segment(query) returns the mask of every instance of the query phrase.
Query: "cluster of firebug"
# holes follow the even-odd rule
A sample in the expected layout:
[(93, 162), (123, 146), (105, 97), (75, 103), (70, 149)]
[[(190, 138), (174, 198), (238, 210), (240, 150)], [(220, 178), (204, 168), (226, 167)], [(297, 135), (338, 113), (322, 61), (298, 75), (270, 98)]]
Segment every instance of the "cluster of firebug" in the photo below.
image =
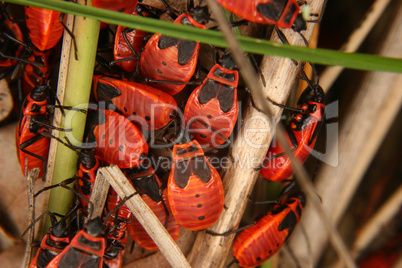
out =
[[(75, 147), (67, 140), (56, 139), (79, 154), (79, 169), (71, 181), (75, 181), (76, 205), (60, 221), (49, 211), (53, 224), (49, 234), (44, 237), (39, 250), (30, 267), (57, 267), (90, 264), (94, 267), (121, 267), (129, 234), (143, 249), (154, 250), (158, 248), (113, 189), (109, 190), (102, 223), (99, 218), (89, 220), (85, 226), (77, 223), (75, 227), (71, 226), (80, 213), (90, 215), (90, 198), (98, 168), (108, 164), (118, 165), (175, 241), (179, 237), (180, 226), (193, 231), (209, 229), (218, 219), (224, 208), (224, 193), (219, 169), (211, 164), (205, 153), (230, 145), (239, 114), (238, 88), (240, 83), (237, 68), (229, 52), (213, 47), (214, 63), (210, 69), (200, 65), (198, 59), (203, 50), (200, 43), (118, 26), (113, 37), (114, 45), (106, 64), (101, 62), (93, 78), (92, 96), (98, 107), (88, 110), (84, 143), (91, 146)], [(25, 6), (25, 19), (29, 38), (24, 37), (18, 25), (8, 14), (5, 6), (1, 6), (1, 57), (2, 77), (7, 76), (18, 65), (22, 65), (21, 90), (26, 96), (16, 134), (17, 153), (23, 173), (35, 167), (40, 169), (39, 177), (45, 173), (51, 135), (51, 130), (68, 131), (51, 125), (53, 109), (70, 110), (75, 108), (51, 104), (57, 99), (49, 83), (52, 70), (56, 65), (55, 54), (64, 29), (63, 16), (60, 12)], [(305, 200), (303, 195), (299, 194), (277, 202), (269, 212), (252, 226), (241, 231), (233, 245), (233, 254), (240, 266), (253, 268), (268, 259), (286, 242), (300, 219)], [(313, 82), (301, 69), (301, 77), (308, 82), (308, 86), (298, 100), (298, 107), (292, 109), (292, 117), (287, 126), (287, 139), (295, 156), (302, 162), (306, 160), (314, 146), (318, 131), (323, 122), (325, 95), (317, 81)], [(268, 0), (255, 2), (217, 0), (223, 7), (249, 22), (274, 25), (283, 42), (288, 42), (278, 28), (291, 28), (299, 33), (306, 29), (306, 22), (301, 15), (299, 4), (293, 0)], [(196, 6), (189, 0), (186, 12), (177, 12), (161, 0), (166, 7), (167, 12), (132, 1), (94, 1), (93, 6), (140, 16), (157, 17), (163, 14), (170, 16), (174, 23), (206, 29), (211, 16), (206, 6)], [(293, 174), (289, 159), (280, 146), (270, 148), (261, 168), (261, 176), (270, 181), (284, 181)], [(150, 146), (157, 143), (169, 149), (171, 163), (168, 179), (164, 182), (155, 160), (159, 152)], [(205, 80), (197, 78), (200, 70), (204, 72)], [(113, 27), (105, 25), (107, 31), (114, 31)]]

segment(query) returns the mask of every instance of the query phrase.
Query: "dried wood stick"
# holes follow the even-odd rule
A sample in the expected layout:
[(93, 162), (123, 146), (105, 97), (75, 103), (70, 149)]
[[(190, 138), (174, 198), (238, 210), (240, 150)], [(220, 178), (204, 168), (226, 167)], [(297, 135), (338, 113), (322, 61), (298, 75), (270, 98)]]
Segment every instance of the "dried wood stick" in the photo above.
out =
[[(35, 182), (38, 178), (39, 171), (38, 167), (28, 171), (27, 174), (26, 180), (27, 184), (27, 190), (29, 207), (28, 224), (29, 225), (30, 225), (34, 222), (35, 218), (35, 207), (34, 202), (35, 204), (34, 195), (34, 186)], [(28, 268), (32, 258), (32, 246), (34, 239), (35, 229), (33, 225), (32, 227), (28, 232), (28, 237), (23, 261), (21, 267), (24, 268)], [(28, 159), (26, 159), (26, 162), (25, 166), (28, 167)]]
[[(331, 159), (339, 161), (335, 168), (327, 165), (322, 168), (316, 179), (316, 186), (317, 192), (322, 198), (323, 207), (330, 213), (332, 221), (336, 224), (344, 212), (352, 197), (362, 177), (402, 104), (402, 92), (400, 88), (402, 81), (402, 75), (390, 73), (372, 72), (366, 78), (349, 110), (348, 116), (344, 122), (338, 139), (332, 148), (327, 148), (326, 160)], [(307, 202), (302, 220), (312, 247), (314, 261), (317, 262), (327, 241), (327, 233), (323, 231), (317, 215)], [(380, 54), (386, 56), (401, 57), (402, 30), (400, 26), (402, 22), (402, 5), (399, 5), (399, 10), (396, 18), (390, 28), (389, 34), (383, 46)], [(305, 248), (299, 246), (306, 240), (303, 234), (296, 232), (291, 241), (291, 248), (300, 260), (306, 260)]]
[[(152, 211), (139, 195), (135, 195), (129, 199), (125, 203), (156, 244), (162, 253), (173, 267), (191, 267), (177, 245)], [(129, 196), (136, 192), (132, 185), (117, 166), (111, 165), (112, 166), (99, 168), (98, 173), (103, 175), (121, 198), (124, 198)]]
[[(376, 0), (372, 5), (365, 17), (364, 20), (358, 28), (353, 31), (349, 38), (347, 42), (340, 50), (347, 52), (355, 52), (359, 47), (378, 20), (387, 6), (391, 0)], [(320, 77), (320, 82), (321, 86), (325, 89), (329, 89), (343, 70), (345, 67), (335, 66), (328, 66), (324, 71)]]
[(94, 185), (91, 194), (90, 201), (92, 202), (93, 206), (93, 210), (92, 217), (90, 214), (90, 219), (93, 219), (97, 217), (97, 216), (102, 217), (102, 215), (107, 198), (110, 186), (110, 185), (106, 178), (98, 171), (96, 177)]

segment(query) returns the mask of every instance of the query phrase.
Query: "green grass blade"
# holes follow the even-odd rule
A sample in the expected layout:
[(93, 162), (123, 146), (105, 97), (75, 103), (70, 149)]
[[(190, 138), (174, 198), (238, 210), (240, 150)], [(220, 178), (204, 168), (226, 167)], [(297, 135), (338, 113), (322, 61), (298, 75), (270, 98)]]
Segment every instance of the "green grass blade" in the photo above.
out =
[[(175, 24), (169, 22), (138, 16), (134, 16), (97, 8), (82, 6), (71, 2), (50, 0), (6, 0), (6, 2), (23, 5), (28, 5), (60, 11), (66, 13), (70, 13), (104, 21), (108, 23), (139, 29), (150, 32), (156, 32), (175, 37), (197, 41), (221, 47), (227, 47), (227, 44), (220, 32), (209, 30), (204, 30), (194, 27)], [(312, 49), (304, 47), (296, 47), (283, 44), (275, 43), (265, 40), (251, 38), (242, 36), (238, 38), (244, 51), (256, 54), (261, 54), (278, 56), (292, 58), (298, 60), (327, 65), (333, 65), (342, 66), (348, 68), (373, 71), (381, 71), (402, 73), (402, 59), (383, 57), (374, 55), (354, 53), (346, 53), (332, 50), (322, 49)]]

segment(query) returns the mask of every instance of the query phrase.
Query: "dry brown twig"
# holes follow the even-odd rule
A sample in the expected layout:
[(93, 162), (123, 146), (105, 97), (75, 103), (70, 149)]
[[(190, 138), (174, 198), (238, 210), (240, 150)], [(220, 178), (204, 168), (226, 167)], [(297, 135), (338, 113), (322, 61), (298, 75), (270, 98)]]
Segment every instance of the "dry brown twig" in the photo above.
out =
[[(364, 20), (360, 26), (350, 35), (347, 43), (342, 46), (341, 51), (350, 52), (356, 52), (359, 47), (375, 24), (381, 16), (383, 12), (388, 5), (391, 0), (376, 0), (372, 5), (370, 9), (367, 13)], [(320, 83), (323, 88), (329, 89), (336, 80), (344, 68), (340, 66), (330, 66), (325, 69), (320, 77)]]
[(108, 195), (109, 189), (110, 189), (110, 185), (106, 178), (98, 171), (96, 177), (91, 194), (90, 200), (93, 205), (93, 209), (92, 214), (88, 220), (96, 218), (97, 216), (102, 217), (102, 215)]
[[(35, 207), (34, 202), (35, 204), (34, 195), (34, 188), (35, 182), (38, 177), (39, 171), (38, 167), (33, 169), (26, 172), (27, 174), (26, 180), (27, 184), (27, 190), (29, 207), (28, 224), (30, 225), (34, 222), (35, 218)], [(34, 239), (35, 230), (34, 225), (28, 232), (28, 237), (25, 252), (23, 261), (21, 267), (29, 267), (32, 257), (32, 246)], [(25, 166), (28, 167), (28, 158), (26, 158), (26, 161)]]

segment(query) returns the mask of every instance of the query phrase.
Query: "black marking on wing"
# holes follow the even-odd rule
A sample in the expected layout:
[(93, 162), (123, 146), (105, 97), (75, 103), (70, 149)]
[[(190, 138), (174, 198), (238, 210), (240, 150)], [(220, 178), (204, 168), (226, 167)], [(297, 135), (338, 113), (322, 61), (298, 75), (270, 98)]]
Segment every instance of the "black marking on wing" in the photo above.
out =
[(284, 18), (284, 22), (287, 24), (289, 24), (291, 19), (296, 11), (297, 10), (297, 6), (295, 4), (291, 4), (290, 8), (289, 9)]
[(99, 267), (100, 261), (100, 257), (89, 254), (80, 250), (74, 248), (70, 248), (60, 259), (60, 263), (64, 264), (63, 268), (64, 267), (77, 267), (86, 268), (95, 267)]
[(97, 96), (99, 101), (111, 101), (112, 99), (121, 95), (121, 91), (116, 87), (107, 83), (102, 83), (104, 82), (99, 81), (97, 85)]
[(217, 96), (218, 92), (218, 82), (215, 81), (209, 78), (201, 89), (198, 98), (198, 100), (200, 104), (204, 104), (206, 103)]
[(224, 85), (222, 84), (219, 90), (217, 98), (218, 98), (221, 110), (225, 113), (229, 111), (232, 108), (234, 99), (234, 89), (232, 86)]
[(185, 65), (188, 63), (192, 56), (194, 52), (195, 48), (197, 44), (196, 42), (187, 40), (180, 40), (180, 41), (178, 45), (178, 63), (181, 65)]
[(194, 175), (198, 176), (201, 181), (205, 183), (209, 182), (209, 181), (211, 178), (211, 171), (209, 165), (208, 165), (204, 156), (199, 156), (192, 159), (191, 159), (190, 163), (192, 166), (192, 170)]
[(234, 88), (230, 86), (222, 84), (212, 79), (208, 79), (200, 91), (198, 98), (199, 103), (204, 104), (208, 102), (213, 98), (217, 98), (219, 102), (221, 110), (225, 113), (229, 111), (232, 107), (234, 99)]
[(136, 188), (137, 188), (145, 194), (149, 196), (153, 201), (158, 202), (162, 201), (162, 198), (159, 192), (159, 186), (156, 179), (155, 175), (150, 175), (152, 176), (148, 176), (138, 179), (132, 180)]
[(158, 47), (161, 49), (165, 49), (169, 47), (174, 46), (180, 41), (180, 39), (168, 36), (162, 35), (161, 35), (158, 43)]
[(95, 142), (95, 137), (93, 131), (96, 126), (105, 124), (107, 119), (105, 114), (104, 111), (95, 109), (96, 110), (88, 110), (87, 121), (85, 131), (85, 136), (88, 138), (89, 142)]
[(37, 267), (46, 267), (52, 259), (58, 255), (58, 253), (51, 251), (43, 249), (40, 249), (40, 251), (38, 255), (37, 262)]
[(235, 75), (232, 73), (223, 72), (223, 71), (218, 68), (212, 73), (216, 76), (224, 79), (228, 81), (233, 82), (235, 79)]
[(280, 18), (285, 7), (288, 1), (289, 0), (274, 0), (269, 3), (257, 5), (257, 11), (263, 16), (269, 19), (273, 20), (277, 22)]
[(176, 185), (181, 188), (185, 188), (188, 183), (189, 177), (191, 176), (192, 172), (191, 173), (190, 163), (191, 159), (189, 160), (177, 161), (175, 164), (174, 178), (175, 180)]
[(282, 231), (286, 229), (289, 229), (287, 237), (286, 236), (284, 243), (289, 238), (293, 231), (297, 223), (297, 218), (293, 211), (290, 210), (289, 212), (284, 218), (280, 224), (278, 228), (279, 231)]

